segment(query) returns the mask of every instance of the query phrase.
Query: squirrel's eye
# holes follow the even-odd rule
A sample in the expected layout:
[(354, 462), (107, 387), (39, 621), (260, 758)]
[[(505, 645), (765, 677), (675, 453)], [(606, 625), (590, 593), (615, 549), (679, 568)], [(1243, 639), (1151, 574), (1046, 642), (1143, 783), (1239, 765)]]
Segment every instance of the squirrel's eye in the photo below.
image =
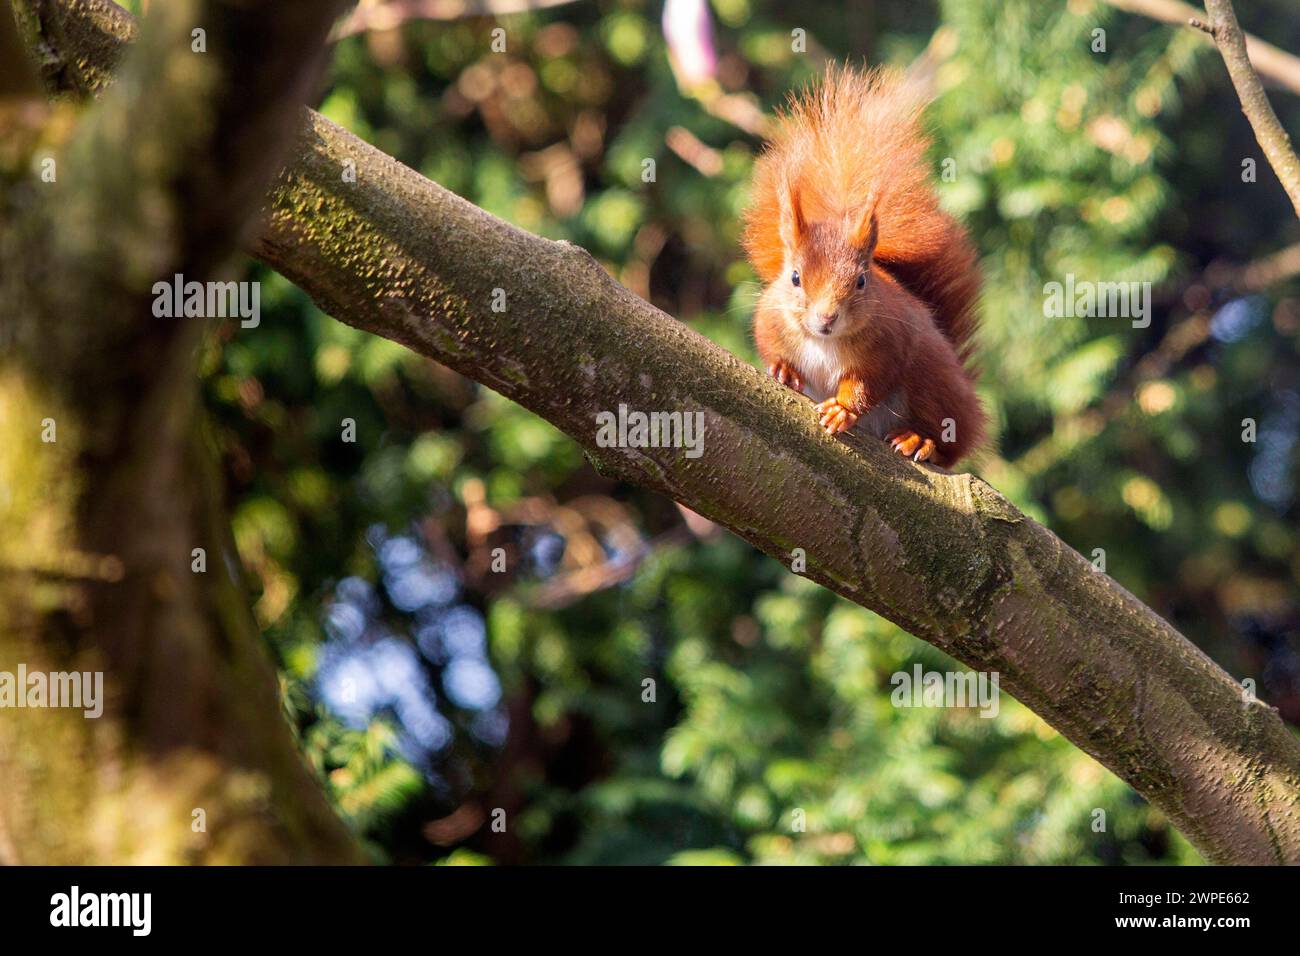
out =
[(866, 276), (864, 272), (858, 276), (856, 285), (858, 289), (864, 289), (866, 282)]
[(791, 278), (792, 284), (796, 287), (800, 287), (800, 274), (798, 270), (794, 270), (791, 274)]

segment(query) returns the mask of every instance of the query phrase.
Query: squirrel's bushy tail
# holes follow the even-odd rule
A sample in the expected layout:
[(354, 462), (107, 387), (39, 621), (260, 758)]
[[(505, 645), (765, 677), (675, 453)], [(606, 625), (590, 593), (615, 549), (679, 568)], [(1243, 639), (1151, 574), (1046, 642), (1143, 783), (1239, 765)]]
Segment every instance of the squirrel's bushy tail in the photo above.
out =
[(752, 197), (745, 224), (744, 245), (763, 282), (772, 282), (782, 270), (784, 257), (780, 234), (782, 207), (790, 194), (797, 195), (804, 217), (811, 221), (841, 217), (874, 204), (878, 219), (878, 241), (874, 260), (931, 309), (937, 325), (953, 343), (963, 361), (970, 364), (978, 318), (976, 307), (980, 285), (976, 253), (963, 227), (939, 207), (925, 155), (930, 142), (920, 123), (926, 100), (897, 69), (857, 70), (847, 66), (830, 68), (821, 82), (793, 98), (779, 117), (772, 140), (755, 165)]

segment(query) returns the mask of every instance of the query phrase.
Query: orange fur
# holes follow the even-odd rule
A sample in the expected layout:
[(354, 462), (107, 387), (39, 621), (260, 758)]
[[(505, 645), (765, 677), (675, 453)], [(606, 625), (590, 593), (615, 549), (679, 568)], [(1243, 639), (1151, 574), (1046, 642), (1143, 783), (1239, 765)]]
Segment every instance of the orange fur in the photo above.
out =
[[(846, 67), (830, 69), (819, 85), (792, 99), (763, 155), (756, 162), (743, 239), (747, 253), (766, 287), (755, 316), (754, 335), (765, 364), (784, 363), (815, 391), (833, 395), (858, 418), (885, 404), (870, 425), (878, 433), (892, 415), (894, 429), (904, 428), (936, 441), (933, 459), (943, 465), (955, 462), (983, 440), (986, 419), (972, 388), (975, 376), (973, 357), (980, 280), (975, 252), (962, 226), (939, 208), (924, 155), (929, 145), (919, 119), (925, 105), (896, 70), (857, 71)], [(956, 422), (956, 436), (940, 441), (946, 419)], [(819, 320), (832, 322), (833, 334), (813, 331)], [(792, 285), (792, 271), (800, 270), (800, 285)]]

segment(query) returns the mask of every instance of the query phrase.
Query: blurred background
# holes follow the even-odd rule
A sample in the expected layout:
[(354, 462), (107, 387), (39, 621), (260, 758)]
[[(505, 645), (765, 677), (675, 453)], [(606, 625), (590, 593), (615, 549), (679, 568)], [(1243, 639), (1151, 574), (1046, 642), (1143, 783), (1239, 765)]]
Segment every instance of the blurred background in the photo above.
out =
[[(333, 120), (478, 205), (528, 230), (585, 245), (625, 285), (735, 353), (755, 362), (747, 324), (758, 287), (737, 243), (748, 178), (770, 111), (831, 61), (900, 64), (933, 88), (934, 166), (945, 206), (969, 223), (986, 268), (983, 390), (1000, 442), (974, 469), (1175, 625), (1294, 724), (1300, 721), (1300, 563), (1296, 488), (1300, 407), (1300, 227), (1241, 114), (1220, 58), (1204, 35), (1087, 0), (807, 0), (796, 5), (768, 0), (545, 0), (500, 17), (460, 14), (529, 6), (520, 0), (436, 4), (369, 3), (341, 24), (320, 109)], [(205, 396), (218, 426), (237, 541), (302, 749), (378, 862), (406, 863), (1192, 864), (1200, 859), (1154, 808), (1007, 695), (992, 721), (971, 710), (892, 707), (890, 675), (900, 670), (965, 668), (878, 617), (839, 599), (666, 500), (599, 477), (565, 435), (496, 395), (393, 344), (332, 321), (277, 274), (249, 265), (262, 284), (262, 327), (209, 344)], [(1146, 329), (1119, 319), (1043, 318), (1045, 283), (1078, 279), (1151, 282), (1154, 318)], [(1263, 0), (1238, 7), (1245, 30), (1300, 53), (1300, 18), (1292, 0)], [(1300, 75), (1269, 90), (1284, 125), (1300, 132)], [(339, 442), (339, 420), (356, 419), (357, 442)]]

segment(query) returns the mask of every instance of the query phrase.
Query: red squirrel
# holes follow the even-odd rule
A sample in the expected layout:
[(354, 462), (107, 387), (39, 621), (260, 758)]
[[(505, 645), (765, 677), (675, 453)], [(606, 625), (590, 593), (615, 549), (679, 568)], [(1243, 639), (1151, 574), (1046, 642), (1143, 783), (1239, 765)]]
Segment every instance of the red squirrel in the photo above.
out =
[(911, 90), (900, 71), (832, 67), (818, 86), (792, 99), (755, 168), (743, 239), (748, 256), (765, 287), (755, 310), (753, 330), (762, 363), (779, 382), (813, 397), (820, 425), (832, 436), (858, 423), (907, 457), (948, 467), (984, 441), (987, 419), (975, 391), (974, 340), (980, 279), (975, 251), (961, 224), (940, 209), (924, 158), (929, 142), (919, 123), (925, 101)]

